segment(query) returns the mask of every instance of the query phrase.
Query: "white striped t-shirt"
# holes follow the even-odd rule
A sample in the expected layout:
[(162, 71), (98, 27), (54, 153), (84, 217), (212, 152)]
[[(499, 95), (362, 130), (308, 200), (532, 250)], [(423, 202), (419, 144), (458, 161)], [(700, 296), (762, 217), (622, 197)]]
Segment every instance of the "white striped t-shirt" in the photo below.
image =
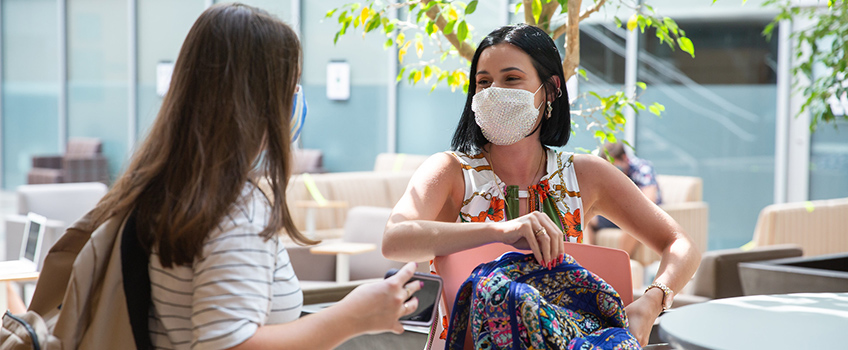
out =
[(286, 250), (277, 237), (267, 241), (258, 234), (265, 228), (270, 208), (264, 195), (253, 184), (247, 184), (239, 200), (211, 233), (204, 244), (201, 257), (196, 259), (191, 267), (183, 266), (165, 269), (161, 265), (155, 251), (151, 256), (149, 268), (153, 306), (150, 316), (151, 343), (158, 349), (220, 349), (235, 346), (250, 338), (260, 325), (290, 322), (298, 318), (302, 307), (303, 296)]

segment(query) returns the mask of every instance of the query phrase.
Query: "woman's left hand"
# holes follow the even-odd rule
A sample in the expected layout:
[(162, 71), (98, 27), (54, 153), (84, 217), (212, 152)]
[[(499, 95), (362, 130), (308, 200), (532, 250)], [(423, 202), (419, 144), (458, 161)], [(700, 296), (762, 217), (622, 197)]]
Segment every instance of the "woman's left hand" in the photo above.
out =
[(662, 310), (655, 301), (645, 297), (641, 297), (625, 307), (625, 312), (627, 316), (629, 325), (628, 329), (636, 338), (642, 347), (648, 344), (652, 327), (658, 315), (658, 310)]

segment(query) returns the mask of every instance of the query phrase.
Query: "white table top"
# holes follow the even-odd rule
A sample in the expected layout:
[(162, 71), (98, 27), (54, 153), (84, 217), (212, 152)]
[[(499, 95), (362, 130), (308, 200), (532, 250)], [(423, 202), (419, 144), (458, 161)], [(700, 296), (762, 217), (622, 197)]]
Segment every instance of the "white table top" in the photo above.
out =
[(659, 328), (660, 338), (681, 349), (847, 349), (845, 334), (848, 330), (848, 293), (799, 293), (797, 294), (761, 295), (719, 299), (674, 309), (660, 317)]

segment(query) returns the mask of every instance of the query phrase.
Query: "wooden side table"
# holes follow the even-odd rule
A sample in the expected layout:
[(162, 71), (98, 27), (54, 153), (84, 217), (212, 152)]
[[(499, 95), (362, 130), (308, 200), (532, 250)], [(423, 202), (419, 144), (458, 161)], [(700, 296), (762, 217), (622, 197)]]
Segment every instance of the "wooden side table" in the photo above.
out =
[(315, 232), (316, 228), (316, 220), (315, 213), (317, 209), (342, 209), (347, 208), (348, 204), (346, 201), (326, 201), (322, 202), (305, 200), (304, 200), (294, 202), (297, 207), (306, 208), (306, 236), (314, 239), (316, 236)]
[(33, 281), (37, 280), (39, 276), (39, 272), (28, 272), (26, 273), (8, 273), (0, 275), (0, 282), (7, 282), (11, 281), (18, 282)]
[(376, 249), (376, 245), (369, 243), (337, 242), (329, 242), (331, 243), (322, 244), (311, 248), (309, 252), (313, 254), (332, 255), (336, 255), (336, 282), (348, 282), (350, 279), (350, 274), (349, 259), (350, 255), (365, 253)]

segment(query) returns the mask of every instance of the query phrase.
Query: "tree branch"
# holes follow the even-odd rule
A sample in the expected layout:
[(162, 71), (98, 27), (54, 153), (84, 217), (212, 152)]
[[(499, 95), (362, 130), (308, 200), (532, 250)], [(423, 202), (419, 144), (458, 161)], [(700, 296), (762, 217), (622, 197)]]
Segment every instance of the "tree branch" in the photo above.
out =
[(570, 0), (568, 3), (568, 20), (566, 25), (565, 25), (567, 33), (565, 47), (565, 57), (563, 61), (564, 78), (567, 82), (570, 77), (574, 75), (576, 70), (579, 65), (580, 57), (580, 52), (579, 27), (580, 17), (579, 12), (582, 4), (582, 0)]
[(559, 4), (556, 0), (552, 0), (543, 6), (542, 10), (540, 15), (539, 24), (544, 24), (545, 27), (543, 29), (550, 32), (550, 27), (551, 19), (555, 13)]
[(582, 22), (582, 20), (587, 18), (593, 13), (599, 11), (600, 8), (605, 4), (606, 0), (599, 0), (591, 6), (586, 9), (583, 14), (580, 15), (580, 19)]
[(533, 0), (523, 0), (524, 11), (525, 17), (525, 23), (529, 25), (536, 25), (536, 23), (535, 19), (533, 15), (532, 6)]
[[(443, 16), (440, 16), (441, 8), (437, 5), (435, 5), (426, 12), (427, 17), (434, 21), (440, 32), (457, 50), (460, 56), (471, 62), (473, 58), (476, 48), (464, 41), (460, 42), (455, 31), (447, 35), (441, 30), (446, 26), (447, 22)], [(432, 0), (422, 0), (420, 4), (425, 5)]]

